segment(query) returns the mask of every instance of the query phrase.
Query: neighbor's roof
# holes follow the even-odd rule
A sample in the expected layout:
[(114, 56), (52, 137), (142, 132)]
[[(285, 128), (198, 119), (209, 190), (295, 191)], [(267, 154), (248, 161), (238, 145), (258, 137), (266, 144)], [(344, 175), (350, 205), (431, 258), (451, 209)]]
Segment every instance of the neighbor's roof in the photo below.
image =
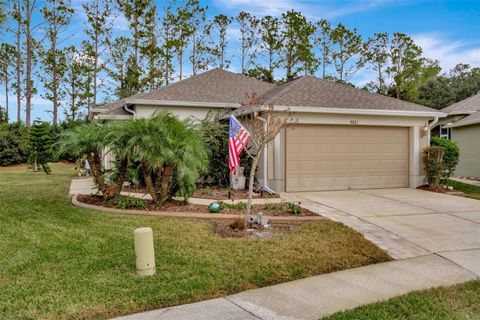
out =
[(255, 78), (246, 76), (220, 69), (213, 69), (208, 71), (174, 83), (162, 88), (154, 90), (141, 96), (141, 100), (168, 100), (177, 101), (200, 102), (227, 103), (238, 104), (246, 100), (246, 94), (255, 93), (259, 95), (276, 86), (273, 84), (261, 81)]
[(303, 76), (278, 86), (262, 95), (258, 98), (265, 104), (270, 104), (276, 106), (293, 106), (310, 107), (329, 108), (352, 109), (389, 110), (435, 112), (439, 111), (416, 104), (354, 88), (347, 85), (334, 82), (310, 76)]
[(471, 114), (452, 124), (451, 127), (458, 127), (476, 124), (480, 123), (480, 111), (478, 111), (476, 112)]
[(470, 114), (475, 112), (480, 111), (480, 92), (470, 97), (453, 104), (446, 108), (442, 109), (442, 111), (452, 115), (461, 114)]

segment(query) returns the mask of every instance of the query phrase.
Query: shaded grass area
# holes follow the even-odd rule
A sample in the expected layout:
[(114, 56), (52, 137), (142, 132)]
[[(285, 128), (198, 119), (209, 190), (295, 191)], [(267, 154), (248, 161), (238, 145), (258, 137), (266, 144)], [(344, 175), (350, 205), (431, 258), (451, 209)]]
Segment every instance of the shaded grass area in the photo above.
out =
[(454, 286), (438, 288), (406, 294), (386, 301), (363, 306), (350, 310), (334, 314), (323, 319), (334, 320), (344, 320), (357, 319), (361, 320), (400, 319), (462, 319), (480, 319), (480, 280), (476, 280)]
[(447, 186), (453, 186), (454, 190), (463, 192), (465, 195), (467, 197), (480, 200), (480, 187), (478, 186), (468, 184), (452, 180), (448, 180)]
[[(124, 215), (104, 213), (78, 208), (71, 205), (67, 196), (69, 184), (74, 173), (71, 165), (54, 164), (52, 176), (27, 171), (25, 167), (0, 168), (0, 319), (75, 318), (103, 318), (216, 297), (257, 287), (358, 266), (389, 260), (388, 256), (358, 233), (338, 223), (327, 221), (307, 223), (267, 240), (227, 239), (214, 235), (210, 223), (197, 220)], [(133, 229), (145, 226), (151, 227), (154, 233), (157, 275), (141, 279), (135, 275), (133, 243)]]

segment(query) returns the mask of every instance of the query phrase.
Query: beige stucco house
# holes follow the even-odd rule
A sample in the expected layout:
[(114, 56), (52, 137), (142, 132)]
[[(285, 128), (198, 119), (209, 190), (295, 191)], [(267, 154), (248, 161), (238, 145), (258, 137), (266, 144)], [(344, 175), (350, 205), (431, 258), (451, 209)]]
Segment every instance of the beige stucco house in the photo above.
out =
[(451, 105), (443, 110), (448, 116), (440, 120), (436, 126), (432, 129), (432, 135), (438, 136), (458, 142), (460, 153), (459, 161), (455, 173), (456, 176), (463, 176), (480, 178), (480, 92), (466, 99)]
[(423, 183), (421, 156), (421, 150), (429, 144), (429, 123), (445, 116), (442, 112), (421, 106), (309, 76), (301, 77), (281, 85), (275, 85), (223, 70), (214, 69), (148, 93), (144, 93), (96, 108), (91, 115), (97, 119), (126, 119), (151, 116), (156, 110), (167, 110), (181, 118), (193, 117), (201, 120), (211, 110), (237, 109), (245, 101), (247, 94), (255, 93), (261, 102), (283, 112), (293, 112), (299, 123), (293, 128), (283, 130), (269, 147), (257, 174), (258, 182), (278, 192), (285, 192), (405, 187), (415, 188)]

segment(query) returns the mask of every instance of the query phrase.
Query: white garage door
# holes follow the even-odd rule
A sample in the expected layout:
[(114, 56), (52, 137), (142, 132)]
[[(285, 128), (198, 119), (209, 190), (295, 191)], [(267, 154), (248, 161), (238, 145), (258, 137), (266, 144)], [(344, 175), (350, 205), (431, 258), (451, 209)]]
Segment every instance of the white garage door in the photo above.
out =
[(323, 125), (300, 125), (287, 131), (286, 140), (286, 191), (312, 191), (358, 189), (408, 187), (409, 183), (409, 145), (408, 128), (401, 127), (347, 126)]

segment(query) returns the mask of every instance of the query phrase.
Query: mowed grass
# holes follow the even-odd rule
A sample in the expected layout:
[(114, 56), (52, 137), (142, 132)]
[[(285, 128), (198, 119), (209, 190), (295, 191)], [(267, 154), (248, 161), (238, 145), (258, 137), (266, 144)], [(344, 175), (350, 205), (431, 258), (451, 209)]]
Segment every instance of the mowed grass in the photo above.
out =
[(452, 180), (448, 180), (447, 186), (453, 186), (454, 190), (463, 192), (465, 195), (467, 197), (480, 200), (480, 187), (478, 186), (473, 185), (460, 182)]
[(413, 319), (418, 320), (443, 319), (480, 319), (480, 281), (477, 280), (458, 285), (433, 289), (411, 293), (390, 299), (386, 301), (363, 306), (350, 310), (334, 314), (323, 319), (328, 320), (348, 320), (352, 319), (363, 320)]
[[(327, 221), (308, 223), (268, 240), (227, 239), (216, 236), (208, 222), (196, 220), (110, 214), (73, 207), (69, 201), (68, 188), (74, 172), (71, 165), (53, 164), (53, 175), (28, 172), (25, 166), (0, 168), (0, 319), (55, 319), (104, 318), (212, 298), (249, 289), (310, 276), (389, 260), (388, 256), (358, 233), (338, 223)], [(152, 227), (154, 234), (157, 271), (155, 276), (143, 278), (136, 276), (133, 242), (133, 229), (146, 226)]]

